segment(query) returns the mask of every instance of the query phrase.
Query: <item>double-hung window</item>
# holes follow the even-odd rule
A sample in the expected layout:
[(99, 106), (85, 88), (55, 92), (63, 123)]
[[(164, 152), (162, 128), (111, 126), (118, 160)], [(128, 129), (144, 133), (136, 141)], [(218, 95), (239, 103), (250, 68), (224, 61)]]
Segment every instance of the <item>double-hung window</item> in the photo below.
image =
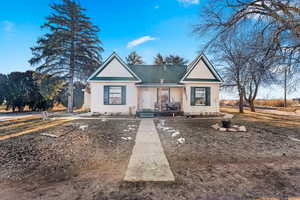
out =
[(125, 105), (126, 103), (126, 86), (104, 86), (104, 104), (107, 105)]
[(191, 87), (191, 105), (194, 106), (210, 106), (210, 87)]

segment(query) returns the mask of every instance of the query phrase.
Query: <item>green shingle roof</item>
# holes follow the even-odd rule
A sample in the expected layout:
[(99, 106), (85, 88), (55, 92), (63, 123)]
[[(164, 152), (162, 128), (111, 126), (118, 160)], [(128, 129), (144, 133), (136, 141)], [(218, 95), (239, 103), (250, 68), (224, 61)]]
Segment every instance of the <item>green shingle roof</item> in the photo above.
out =
[(164, 78), (164, 83), (179, 83), (179, 82), (186, 72), (187, 66), (185, 65), (133, 65), (129, 66), (134, 73), (140, 78), (142, 79), (142, 84), (156, 83), (160, 83), (162, 78), (163, 80)]

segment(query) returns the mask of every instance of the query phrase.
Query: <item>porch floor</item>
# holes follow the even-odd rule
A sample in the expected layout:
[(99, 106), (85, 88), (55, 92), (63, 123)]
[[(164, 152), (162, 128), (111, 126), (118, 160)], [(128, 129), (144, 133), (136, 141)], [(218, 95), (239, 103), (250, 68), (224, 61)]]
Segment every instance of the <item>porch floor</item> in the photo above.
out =
[(148, 109), (144, 109), (142, 110), (138, 110), (136, 114), (139, 117), (151, 117), (168, 116), (183, 116), (183, 111), (175, 110), (160, 111)]

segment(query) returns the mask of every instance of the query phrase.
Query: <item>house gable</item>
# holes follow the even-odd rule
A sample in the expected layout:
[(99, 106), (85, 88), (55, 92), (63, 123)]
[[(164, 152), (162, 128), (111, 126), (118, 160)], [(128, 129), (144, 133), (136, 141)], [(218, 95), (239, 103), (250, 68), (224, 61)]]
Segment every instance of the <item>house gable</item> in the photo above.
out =
[(186, 73), (183, 77), (180, 82), (222, 82), (222, 79), (213, 66), (209, 61), (204, 55), (200, 55), (190, 64)]
[(113, 53), (102, 65), (95, 73), (91, 75), (88, 81), (127, 81), (140, 82), (141, 80), (122, 60), (116, 53)]

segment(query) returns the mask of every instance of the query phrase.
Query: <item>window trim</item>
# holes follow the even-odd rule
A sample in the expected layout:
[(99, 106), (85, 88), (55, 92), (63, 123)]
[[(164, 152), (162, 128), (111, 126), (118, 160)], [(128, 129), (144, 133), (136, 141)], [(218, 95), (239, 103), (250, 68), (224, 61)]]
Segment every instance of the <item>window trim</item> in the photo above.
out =
[[(103, 88), (103, 104), (106, 105), (126, 105), (126, 87), (127, 89), (126, 85), (104, 85)], [(110, 104), (110, 88), (115, 88), (113, 87), (117, 88), (121, 88), (121, 103), (119, 104)], [(106, 104), (105, 96), (106, 98), (105, 93), (105, 87), (109, 88), (108, 89), (108, 101)]]

